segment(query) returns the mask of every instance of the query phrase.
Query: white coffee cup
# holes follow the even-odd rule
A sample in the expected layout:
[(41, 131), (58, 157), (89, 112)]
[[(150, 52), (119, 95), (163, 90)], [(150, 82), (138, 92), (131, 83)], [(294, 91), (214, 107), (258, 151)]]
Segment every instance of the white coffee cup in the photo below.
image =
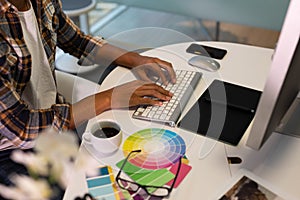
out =
[(92, 125), (90, 131), (86, 132), (83, 136), (83, 138), (86, 142), (90, 144), (98, 151), (104, 153), (111, 153), (117, 150), (119, 147), (122, 141), (122, 133), (120, 125), (115, 121), (111, 120), (101, 120), (96, 122), (96, 123)]

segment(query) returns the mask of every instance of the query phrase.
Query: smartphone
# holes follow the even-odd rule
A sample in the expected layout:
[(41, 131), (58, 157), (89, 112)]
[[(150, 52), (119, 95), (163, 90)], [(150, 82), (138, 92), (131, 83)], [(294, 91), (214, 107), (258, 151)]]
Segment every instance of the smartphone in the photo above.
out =
[(186, 50), (187, 53), (191, 53), (193, 54), (205, 56), (217, 59), (223, 59), (227, 52), (227, 50), (219, 48), (207, 46), (206, 45), (202, 45), (194, 43), (190, 45)]

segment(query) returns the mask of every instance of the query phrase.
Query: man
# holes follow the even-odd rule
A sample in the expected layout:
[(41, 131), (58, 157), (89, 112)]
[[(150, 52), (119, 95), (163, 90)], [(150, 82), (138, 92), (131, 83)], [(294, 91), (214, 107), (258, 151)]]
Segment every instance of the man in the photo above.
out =
[[(175, 83), (175, 74), (171, 64), (165, 61), (155, 58), (142, 56), (133, 52), (127, 52), (109, 44), (102, 38), (86, 35), (77, 28), (73, 23), (63, 12), (61, 8), (61, 2), (57, 0), (0, 0), (0, 104), (0, 162), (5, 160), (11, 149), (19, 148), (26, 149), (33, 147), (35, 138), (46, 128), (52, 127), (58, 130), (74, 129), (76, 126), (108, 109), (128, 107), (143, 104), (160, 105), (162, 100), (169, 100), (172, 94), (153, 83), (148, 75), (153, 73), (162, 78), (164, 83), (169, 79)], [(86, 98), (72, 105), (67, 103), (57, 94), (54, 73), (54, 63), (56, 46), (78, 58), (80, 63), (90, 64), (95, 63), (112, 63), (134, 69), (142, 80), (131, 82)], [(143, 96), (153, 96), (160, 100), (154, 100)], [(4, 165), (0, 163), (0, 172)]]

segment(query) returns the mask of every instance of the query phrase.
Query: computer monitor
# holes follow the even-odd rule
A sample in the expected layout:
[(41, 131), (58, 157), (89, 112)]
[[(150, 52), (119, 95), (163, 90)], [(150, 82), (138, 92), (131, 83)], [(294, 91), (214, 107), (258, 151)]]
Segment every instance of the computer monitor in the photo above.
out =
[(299, 122), (293, 125), (289, 125), (289, 127), (294, 127), (295, 131), (284, 127), (293, 120), (290, 117), (295, 115), (296, 111), (300, 117), (300, 106), (297, 107), (300, 98), (298, 94), (300, 90), (300, 46), (299, 42), (300, 32), (300, 0), (291, 0), (282, 28), (276, 48), (273, 56), (271, 68), (261, 97), (258, 106), (249, 135), (247, 140), (246, 145), (257, 150), (261, 148), (262, 146), (273, 132), (279, 132), (286, 134), (300, 136), (300, 130), (296, 128)]

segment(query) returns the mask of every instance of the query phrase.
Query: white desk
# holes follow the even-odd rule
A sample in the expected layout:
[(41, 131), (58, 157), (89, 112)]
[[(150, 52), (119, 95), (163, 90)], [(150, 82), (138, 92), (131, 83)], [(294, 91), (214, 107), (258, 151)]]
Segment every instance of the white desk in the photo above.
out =
[[(296, 188), (296, 184), (292, 187), (286, 184), (290, 179), (286, 179), (285, 183), (280, 182), (284, 177), (279, 178), (276, 173), (286, 174), (279, 169), (287, 170), (288, 165), (275, 163), (275, 166), (270, 166), (275, 159), (273, 148), (280, 139), (281, 141), (280, 145), (284, 146), (290, 142), (294, 144), (294, 149), (300, 152), (300, 141), (298, 140), (291, 140), (287, 137), (279, 135), (274, 135), (260, 151), (253, 151), (244, 145), (247, 135), (243, 137), (241, 142), (236, 148), (177, 128), (173, 128), (159, 124), (133, 119), (131, 117), (133, 111), (126, 109), (122, 110), (112, 110), (104, 113), (89, 121), (87, 128), (88, 130), (97, 119), (113, 119), (118, 121), (122, 128), (124, 135), (123, 142), (131, 134), (142, 129), (154, 127), (162, 127), (176, 132), (183, 137), (187, 146), (187, 150), (186, 154), (189, 159), (192, 170), (187, 176), (178, 188), (173, 191), (169, 199), (199, 199), (199, 195), (204, 199), (212, 199), (219, 188), (223, 187), (226, 182), (241, 168), (248, 168), (276, 184), (284, 190), (295, 196), (300, 197), (300, 193)], [(228, 49), (228, 53), (224, 59), (220, 61), (221, 69), (215, 73), (202, 71), (203, 75), (202, 79), (195, 90), (195, 95), (188, 104), (187, 108), (184, 112), (192, 105), (214, 79), (219, 79), (252, 88), (262, 90), (270, 66), (273, 50), (264, 48), (236, 44), (216, 42), (201, 42), (204, 44)], [(173, 65), (175, 69), (180, 68), (194, 70), (201, 70), (192, 67), (187, 64), (187, 60), (194, 55), (184, 52), (190, 43), (179, 44), (167, 46), (145, 52), (144, 54), (158, 57), (170, 61)], [(121, 68), (117, 68), (105, 79), (100, 88), (104, 90), (124, 82), (135, 79), (128, 69)], [(75, 175), (71, 185), (67, 188), (65, 199), (71, 199), (77, 195), (82, 195), (86, 190), (83, 172)], [(108, 164), (114, 166), (115, 163), (124, 157), (120, 150), (110, 157), (104, 157), (91, 148), (87, 146), (87, 150), (89, 150), (100, 164)], [(242, 157), (243, 161), (240, 165), (229, 165), (227, 162), (227, 156), (238, 156)], [(293, 160), (292, 157), (286, 157), (287, 162), (293, 162), (294, 169), (299, 169), (299, 159)], [(300, 179), (299, 174), (295, 176), (297, 179), (291, 177), (293, 173), (289, 173), (287, 177), (292, 179), (294, 184)], [(286, 152), (293, 151), (286, 148)], [(270, 168), (272, 173), (267, 173)]]

